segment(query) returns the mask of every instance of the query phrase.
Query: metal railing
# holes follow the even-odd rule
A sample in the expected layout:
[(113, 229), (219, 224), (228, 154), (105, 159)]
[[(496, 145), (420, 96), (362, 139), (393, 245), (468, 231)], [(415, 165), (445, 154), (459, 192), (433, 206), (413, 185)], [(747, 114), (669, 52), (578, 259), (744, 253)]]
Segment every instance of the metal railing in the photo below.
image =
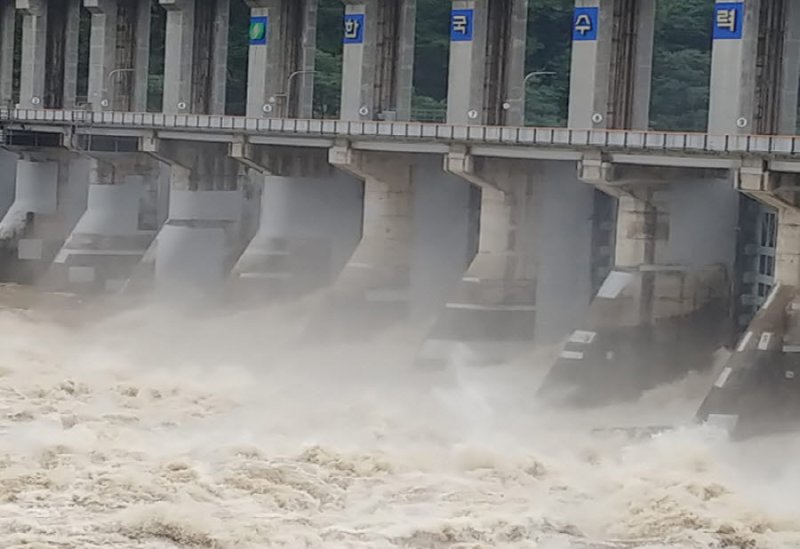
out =
[(792, 156), (800, 154), (800, 136), (726, 135), (715, 135), (703, 133), (620, 130), (458, 125), (418, 122), (400, 122), (321, 120), (266, 118), (212, 115), (87, 111), (75, 110), (0, 109), (0, 123), (14, 123), (100, 127), (138, 128), (155, 130), (204, 131), (223, 133), (278, 135), (300, 137), (361, 138), (491, 145), (491, 144), (544, 147), (617, 149), (632, 153), (658, 151), (670, 153), (745, 154)]
[(446, 108), (429, 108), (425, 109), (421, 108), (412, 109), (410, 119), (415, 122), (422, 122), (445, 123), (447, 114)]

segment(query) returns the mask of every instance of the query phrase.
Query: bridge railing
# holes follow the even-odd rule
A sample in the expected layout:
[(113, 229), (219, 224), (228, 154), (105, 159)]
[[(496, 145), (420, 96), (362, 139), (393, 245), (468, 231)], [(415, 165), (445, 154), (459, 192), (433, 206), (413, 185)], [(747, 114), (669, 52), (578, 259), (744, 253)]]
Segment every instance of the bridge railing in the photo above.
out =
[(800, 155), (800, 136), (724, 135), (684, 132), (664, 132), (654, 131), (458, 125), (419, 122), (385, 121), (355, 121), (267, 118), (253, 118), (217, 115), (114, 112), (71, 110), (15, 109), (0, 109), (0, 122), (49, 124), (100, 127), (142, 128), (160, 130), (212, 131), (221, 133), (274, 134), (308, 137), (331, 137), (429, 141), (450, 143), (515, 145), (522, 146), (618, 149), (629, 152), (644, 151), (662, 151), (680, 153), (733, 154), (737, 153), (770, 154), (784, 156)]

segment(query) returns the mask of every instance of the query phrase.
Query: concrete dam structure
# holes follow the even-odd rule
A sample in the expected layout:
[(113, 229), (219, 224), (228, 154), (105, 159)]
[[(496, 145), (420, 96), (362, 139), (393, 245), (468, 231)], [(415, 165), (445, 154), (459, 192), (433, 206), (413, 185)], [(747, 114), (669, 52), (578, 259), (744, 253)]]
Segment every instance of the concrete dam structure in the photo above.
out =
[[(0, 0), (0, 167), (0, 273), (4, 280), (58, 291), (280, 303), (317, 293), (323, 297), (308, 321), (307, 338), (364, 340), (402, 324), (418, 328), (418, 366), (436, 368), (457, 354), (469, 363), (488, 366), (518, 360), (536, 346), (559, 346), (559, 353), (536, 396), (557, 406), (590, 407), (638, 397), (645, 391), (707, 369), (720, 346), (735, 351), (698, 411), (698, 419), (728, 423), (741, 433), (800, 421), (798, 309), (800, 305), (800, 137), (795, 136), (800, 58), (800, 7), (794, 0), (715, 2), (707, 133), (651, 131), (649, 116), (656, 0), (575, 0), (567, 128), (524, 126), (528, 0), (452, 0), (446, 121), (422, 123), (412, 117), (416, 0), (344, 0), (340, 115), (337, 120), (314, 118), (313, 98), (317, 24), (317, 0), (247, 0), (251, 15), (245, 116), (226, 114), (228, 34), (248, 31), (231, 25), (229, 0), (121, 0)], [(166, 10), (161, 110), (148, 109), (152, 12)], [(78, 99), (80, 14), (90, 17), (87, 98)]]

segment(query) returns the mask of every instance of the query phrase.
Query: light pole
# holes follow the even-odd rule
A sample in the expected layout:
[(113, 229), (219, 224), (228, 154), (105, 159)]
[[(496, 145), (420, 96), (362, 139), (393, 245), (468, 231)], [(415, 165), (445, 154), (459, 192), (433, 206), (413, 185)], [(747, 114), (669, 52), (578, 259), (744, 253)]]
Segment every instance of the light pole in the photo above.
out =
[(105, 87), (101, 90), (101, 94), (103, 98), (101, 102), (101, 106), (106, 107), (111, 106), (111, 101), (107, 97), (109, 89), (109, 85), (112, 77), (116, 74), (124, 72), (135, 72), (136, 69), (132, 68), (119, 68), (111, 71), (107, 74), (105, 83)]
[(547, 71), (539, 70), (528, 73), (524, 78), (522, 84), (522, 96), (520, 100), (523, 120), (523, 125), (524, 125), (526, 109), (527, 93), (527, 85), (530, 79), (537, 76), (550, 76), (558, 74), (553, 71)]
[(274, 95), (271, 99), (275, 99), (280, 97), (285, 99), (285, 116), (289, 116), (289, 104), (291, 96), (292, 90), (292, 83), (295, 78), (300, 75), (309, 74), (318, 74), (320, 71), (312, 70), (300, 70), (292, 72), (288, 77), (286, 84), (286, 92)]

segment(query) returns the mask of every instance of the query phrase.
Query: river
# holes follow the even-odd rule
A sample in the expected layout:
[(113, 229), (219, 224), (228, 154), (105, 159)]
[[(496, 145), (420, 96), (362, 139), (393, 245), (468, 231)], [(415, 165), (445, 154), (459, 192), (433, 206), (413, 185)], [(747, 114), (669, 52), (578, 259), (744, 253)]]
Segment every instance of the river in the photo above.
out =
[[(84, 548), (433, 548), (644, 549), (737, 547), (775, 549), (800, 547), (800, 462), (800, 436), (788, 435), (734, 443), (711, 429), (691, 425), (691, 415), (711, 380), (699, 375), (647, 395), (640, 403), (568, 415), (539, 405), (531, 396), (547, 360), (538, 355), (505, 367), (479, 371), (461, 367), (438, 372), (412, 367), (410, 336), (399, 331), (374, 340), (323, 348), (295, 343), (302, 311), (288, 309), (209, 314), (144, 307), (95, 320), (63, 311), (57, 315), (40, 314), (16, 304), (0, 311), (0, 547), (5, 549)], [(633, 439), (619, 433), (591, 433), (595, 426), (666, 424), (677, 428), (649, 437)]]

